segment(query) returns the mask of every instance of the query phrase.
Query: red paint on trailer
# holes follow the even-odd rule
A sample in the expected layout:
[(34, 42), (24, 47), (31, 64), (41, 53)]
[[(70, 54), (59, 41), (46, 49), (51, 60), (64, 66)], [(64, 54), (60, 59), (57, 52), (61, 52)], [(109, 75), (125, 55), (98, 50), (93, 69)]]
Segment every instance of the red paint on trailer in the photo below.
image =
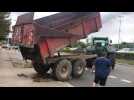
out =
[(49, 49), (47, 45), (48, 45), (46, 41), (47, 40), (40, 40), (38, 44), (39, 46), (40, 51), (42, 59), (49, 56), (49, 50), (47, 49)]
[[(90, 34), (93, 32), (97, 32), (101, 27), (101, 23), (100, 14), (97, 12), (65, 12), (61, 13), (46, 17), (33, 21), (33, 13), (30, 15), (26, 14), (26, 16), (23, 15), (23, 16), (20, 16), (16, 25), (14, 28), (14, 31), (13, 40), (20, 45), (22, 44), (24, 47), (28, 45), (29, 46), (33, 45), (35, 44), (39, 46), (40, 52), (42, 59), (46, 58), (47, 57), (53, 57), (54, 53), (55, 53), (59, 50), (69, 45), (70, 44), (74, 43), (79, 40), (88, 37), (86, 36)], [(25, 19), (23, 23), (23, 17)], [(33, 33), (33, 35), (30, 34)], [(32, 35), (31, 36), (31, 37), (28, 36)], [(21, 31), (20, 29), (21, 27)]]

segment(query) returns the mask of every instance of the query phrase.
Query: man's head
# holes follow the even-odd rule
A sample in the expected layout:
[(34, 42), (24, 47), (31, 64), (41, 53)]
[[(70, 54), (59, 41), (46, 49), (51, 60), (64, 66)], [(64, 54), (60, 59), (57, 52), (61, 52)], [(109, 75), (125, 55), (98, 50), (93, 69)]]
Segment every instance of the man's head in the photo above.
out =
[(99, 54), (98, 57), (106, 57), (107, 55), (107, 53), (105, 52), (103, 52)]

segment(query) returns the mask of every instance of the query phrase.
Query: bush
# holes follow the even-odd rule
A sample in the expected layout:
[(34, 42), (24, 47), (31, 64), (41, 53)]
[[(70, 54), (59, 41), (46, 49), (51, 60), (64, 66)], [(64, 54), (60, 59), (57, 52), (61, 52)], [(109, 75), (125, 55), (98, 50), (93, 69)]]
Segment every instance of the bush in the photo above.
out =
[(65, 48), (61, 51), (66, 52), (71, 52), (70, 48), (68, 47)]
[(117, 53), (116, 56), (118, 59), (127, 59), (134, 60), (134, 53)]

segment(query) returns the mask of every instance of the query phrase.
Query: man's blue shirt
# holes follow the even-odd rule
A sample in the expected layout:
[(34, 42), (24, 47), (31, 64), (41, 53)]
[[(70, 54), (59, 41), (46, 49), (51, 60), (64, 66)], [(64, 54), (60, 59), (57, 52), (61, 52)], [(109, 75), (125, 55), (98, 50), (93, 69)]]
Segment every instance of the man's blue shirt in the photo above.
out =
[(104, 78), (108, 76), (110, 72), (111, 61), (108, 59), (104, 57), (100, 57), (96, 59), (95, 62), (95, 75), (100, 76)]

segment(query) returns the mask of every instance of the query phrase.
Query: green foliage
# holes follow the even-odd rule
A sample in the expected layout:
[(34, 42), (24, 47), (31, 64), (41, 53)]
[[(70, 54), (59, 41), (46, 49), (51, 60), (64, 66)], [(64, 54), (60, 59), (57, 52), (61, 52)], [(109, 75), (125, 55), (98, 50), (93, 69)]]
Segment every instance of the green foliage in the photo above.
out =
[[(120, 49), (125, 48), (134, 48), (134, 43), (131, 43), (123, 42), (119, 45)], [(116, 48), (118, 48), (118, 44), (116, 44), (112, 45)]]
[(134, 61), (129, 59), (130, 60), (126, 59), (117, 59), (116, 61), (119, 63), (125, 64), (134, 65)]
[(127, 59), (128, 60), (129, 59), (134, 60), (134, 53), (119, 53), (115, 55), (117, 56), (116, 57), (120, 59)]
[(10, 22), (11, 24), (9, 17), (10, 13), (8, 12), (0, 12), (0, 40), (3, 40), (9, 32)]
[(70, 48), (68, 47), (65, 48), (61, 51), (66, 52), (71, 52)]
[(71, 46), (74, 48), (86, 48), (87, 46), (87, 44), (82, 42), (78, 42), (74, 44)]

